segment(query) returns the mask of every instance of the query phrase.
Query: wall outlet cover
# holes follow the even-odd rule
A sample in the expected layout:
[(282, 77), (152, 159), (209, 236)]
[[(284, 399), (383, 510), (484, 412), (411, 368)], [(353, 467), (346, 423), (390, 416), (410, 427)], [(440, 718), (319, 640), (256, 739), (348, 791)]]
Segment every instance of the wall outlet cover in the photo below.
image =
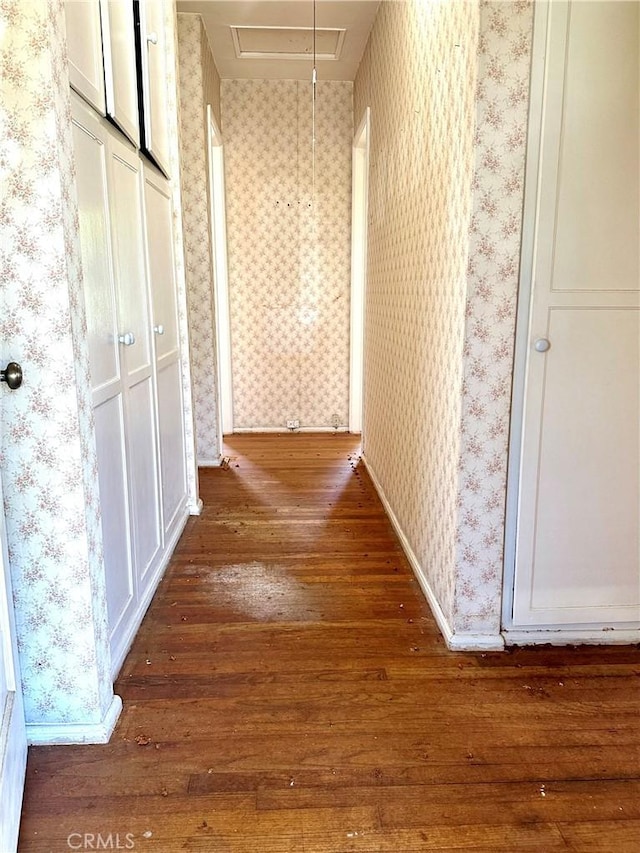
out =
[(289, 419), (286, 421), (286, 425), (287, 429), (292, 430), (299, 429), (300, 427), (300, 423), (299, 419)]

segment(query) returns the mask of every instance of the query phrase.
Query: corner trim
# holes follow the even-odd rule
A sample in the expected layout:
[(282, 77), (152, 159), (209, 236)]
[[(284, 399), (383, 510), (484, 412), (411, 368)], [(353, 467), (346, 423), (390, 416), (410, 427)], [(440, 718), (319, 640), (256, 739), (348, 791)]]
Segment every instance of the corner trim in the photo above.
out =
[(114, 695), (108, 709), (99, 723), (45, 724), (27, 724), (27, 740), (29, 745), (41, 745), (106, 744), (109, 740), (122, 710), (122, 700), (118, 695)]
[(194, 516), (199, 516), (202, 512), (204, 504), (203, 505), (203, 500), (199, 498), (196, 502), (189, 505), (188, 509), (189, 515)]
[(397, 536), (419, 584), (426, 598), (438, 627), (442, 634), (448, 648), (452, 651), (503, 651), (505, 647), (504, 639), (501, 635), (455, 632), (451, 627), (398, 520), (373, 469), (363, 453), (362, 459), (371, 480)]

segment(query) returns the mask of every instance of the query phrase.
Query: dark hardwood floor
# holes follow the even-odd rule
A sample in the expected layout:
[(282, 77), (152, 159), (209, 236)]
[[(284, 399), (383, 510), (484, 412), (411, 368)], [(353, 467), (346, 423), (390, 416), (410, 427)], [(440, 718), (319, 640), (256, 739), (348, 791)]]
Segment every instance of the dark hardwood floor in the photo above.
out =
[(230, 468), (201, 471), (204, 515), (191, 519), (117, 682), (125, 707), (110, 744), (102, 746), (30, 748), (20, 850), (24, 853), (78, 849), (123, 849), (220, 853), (318, 853), (435, 851), (633, 853), (640, 851), (640, 660), (637, 648), (523, 649), (505, 653), (461, 654), (447, 651), (365, 471), (357, 459), (357, 440), (345, 435), (234, 436), (229, 442)]

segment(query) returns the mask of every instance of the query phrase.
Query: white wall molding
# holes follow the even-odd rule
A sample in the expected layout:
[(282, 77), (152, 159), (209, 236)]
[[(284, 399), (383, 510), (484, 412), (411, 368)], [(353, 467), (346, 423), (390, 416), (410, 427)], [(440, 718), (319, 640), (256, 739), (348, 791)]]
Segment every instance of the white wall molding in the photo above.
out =
[(29, 745), (41, 745), (104, 744), (108, 742), (114, 729), (122, 709), (122, 699), (115, 694), (101, 721), (97, 723), (78, 723), (66, 724), (62, 723), (50, 724), (35, 724), (27, 725), (27, 737)]

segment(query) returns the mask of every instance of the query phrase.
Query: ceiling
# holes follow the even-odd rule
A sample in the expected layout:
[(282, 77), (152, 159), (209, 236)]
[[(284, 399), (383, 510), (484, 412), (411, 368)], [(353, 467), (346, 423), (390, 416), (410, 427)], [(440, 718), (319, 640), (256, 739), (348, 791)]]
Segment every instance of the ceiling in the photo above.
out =
[[(313, 0), (177, 0), (178, 13), (196, 13), (202, 16), (219, 73), (222, 78), (295, 79), (310, 80), (313, 54)], [(319, 80), (353, 80), (379, 5), (379, 0), (316, 0), (316, 66)]]

